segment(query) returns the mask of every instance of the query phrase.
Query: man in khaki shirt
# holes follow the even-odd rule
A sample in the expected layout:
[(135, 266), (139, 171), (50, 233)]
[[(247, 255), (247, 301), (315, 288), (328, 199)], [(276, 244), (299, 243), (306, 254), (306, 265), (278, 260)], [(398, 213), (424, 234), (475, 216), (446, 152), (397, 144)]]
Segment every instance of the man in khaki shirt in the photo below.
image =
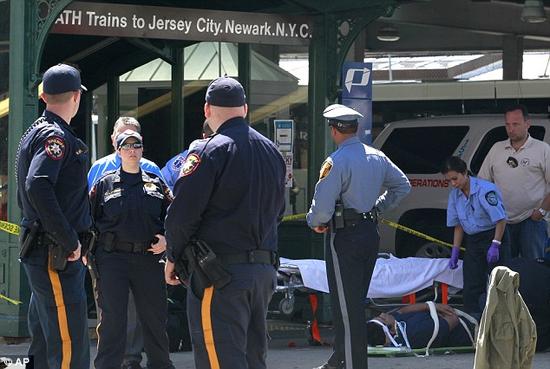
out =
[(507, 230), (510, 236), (512, 252), (512, 257), (520, 256), (532, 259), (543, 257), (547, 237), (546, 224), (544, 217), (550, 208), (550, 146), (546, 143), (531, 137), (528, 132), (530, 125), (527, 109), (522, 105), (516, 105), (506, 109), (505, 118), (506, 129), (509, 139), (495, 143), (487, 155), (479, 172), (479, 177), (494, 182), (501, 190), (508, 220)]

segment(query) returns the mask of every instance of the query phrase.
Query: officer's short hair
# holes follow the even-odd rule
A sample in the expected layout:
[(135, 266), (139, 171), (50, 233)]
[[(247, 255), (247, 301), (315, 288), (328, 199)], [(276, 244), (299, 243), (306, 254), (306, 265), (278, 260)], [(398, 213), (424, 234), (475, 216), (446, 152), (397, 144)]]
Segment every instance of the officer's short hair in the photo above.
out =
[(529, 115), (528, 110), (526, 106), (522, 104), (515, 104), (513, 105), (507, 106), (504, 111), (504, 114), (506, 114), (513, 111), (520, 110), (522, 113), (524, 120), (528, 120), (529, 119)]
[(368, 322), (367, 325), (367, 342), (369, 346), (375, 346), (384, 345), (386, 341), (386, 337), (383, 329), (384, 328), (379, 325), (373, 322)]
[(117, 120), (114, 125), (113, 130), (113, 136), (120, 128), (121, 127), (126, 125), (133, 126), (134, 126), (137, 132), (141, 132), (141, 128), (140, 124), (135, 118), (126, 116), (122, 116), (117, 119)]
[(54, 105), (61, 104), (68, 102), (73, 96), (74, 95), (74, 91), (70, 91), (66, 92), (57, 94), (51, 94), (43, 93), (44, 101), (48, 104)]
[(339, 132), (343, 134), (351, 134), (356, 133), (358, 129), (358, 125), (357, 124), (353, 125), (348, 125), (350, 124), (340, 127), (339, 127), (336, 125), (332, 125), (328, 124), (333, 127)]

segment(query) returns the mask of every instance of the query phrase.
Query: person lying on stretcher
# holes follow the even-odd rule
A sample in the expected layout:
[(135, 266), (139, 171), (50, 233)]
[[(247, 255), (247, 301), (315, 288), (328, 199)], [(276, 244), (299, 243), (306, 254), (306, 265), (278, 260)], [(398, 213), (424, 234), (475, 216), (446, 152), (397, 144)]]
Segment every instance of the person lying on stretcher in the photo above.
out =
[(396, 311), (388, 313), (383, 313), (367, 322), (367, 337), (369, 346), (385, 346), (406, 347), (410, 349), (444, 347), (472, 346), (474, 328), (477, 323), (470, 317), (465, 317), (463, 312), (454, 309), (447, 305), (431, 302), (426, 303), (419, 303), (403, 307)]

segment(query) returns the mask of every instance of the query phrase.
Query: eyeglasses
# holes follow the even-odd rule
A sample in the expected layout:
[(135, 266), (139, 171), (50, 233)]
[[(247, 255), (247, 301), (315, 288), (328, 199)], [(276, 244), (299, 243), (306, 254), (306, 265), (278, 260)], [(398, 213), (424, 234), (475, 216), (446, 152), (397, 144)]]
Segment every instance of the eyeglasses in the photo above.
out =
[(141, 143), (125, 143), (127, 144), (123, 144), (118, 148), (124, 150), (139, 149), (143, 148), (143, 144)]

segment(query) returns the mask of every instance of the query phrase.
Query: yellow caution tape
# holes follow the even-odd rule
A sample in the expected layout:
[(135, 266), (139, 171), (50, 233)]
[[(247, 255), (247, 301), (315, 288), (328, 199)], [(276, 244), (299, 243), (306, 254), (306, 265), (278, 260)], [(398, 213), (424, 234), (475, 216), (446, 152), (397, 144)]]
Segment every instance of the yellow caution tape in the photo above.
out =
[[(435, 238), (418, 231), (388, 220), (381, 217), (380, 222), (392, 227), (403, 231), (416, 236), (438, 244), (448, 247), (453, 247), (453, 245), (451, 244)], [(306, 213), (300, 213), (302, 214), (291, 215), (285, 216), (282, 221), (290, 221), (299, 220), (306, 217)], [(464, 247), (460, 249), (464, 251)]]
[[(444, 246), (452, 248), (454, 246), (451, 244), (443, 241), (430, 236), (415, 230), (396, 223), (383, 218), (381, 218), (380, 221), (385, 224), (408, 233), (427, 240), (441, 245)], [(463, 248), (459, 248), (464, 251), (465, 249)]]
[[(0, 221), (0, 230), (16, 235), (19, 235), (20, 229), (20, 227), (16, 224), (11, 223), (4, 221)], [(12, 304), (17, 305), (22, 303), (21, 301), (15, 300), (8, 297), (4, 295), (0, 294), (0, 299), (2, 299)]]
[(288, 221), (299, 220), (306, 217), (306, 213), (300, 213), (302, 214), (290, 215), (283, 217), (282, 221), (284, 222)]
[(20, 227), (16, 224), (4, 221), (0, 221), (0, 230), (16, 235), (19, 235), (20, 229)]
[(12, 304), (17, 305), (22, 304), (22, 302), (20, 301), (9, 298), (1, 294), (0, 295), (0, 299), (2, 299)]

